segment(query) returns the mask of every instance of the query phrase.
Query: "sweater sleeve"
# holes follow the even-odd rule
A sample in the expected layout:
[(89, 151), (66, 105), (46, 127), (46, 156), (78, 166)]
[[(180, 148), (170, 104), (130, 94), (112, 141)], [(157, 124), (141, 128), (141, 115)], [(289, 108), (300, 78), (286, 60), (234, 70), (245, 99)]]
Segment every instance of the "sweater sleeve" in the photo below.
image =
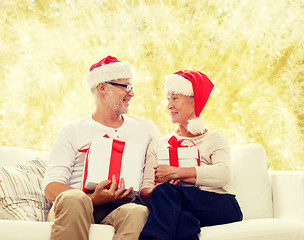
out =
[(156, 148), (155, 144), (156, 144), (155, 138), (154, 140), (152, 140), (148, 148), (147, 154), (146, 157), (145, 165), (144, 169), (143, 182), (141, 189), (146, 188), (153, 188), (155, 184), (154, 183), (154, 166), (158, 165), (157, 164)]
[(197, 176), (196, 180), (196, 184), (206, 187), (221, 188), (230, 183), (231, 177), (231, 163), (230, 148), (227, 140), (222, 134), (218, 133), (213, 133), (207, 142), (208, 142), (207, 147), (201, 149), (199, 145), (201, 153), (201, 161), (205, 162), (200, 166), (196, 167), (196, 172)]
[(161, 135), (159, 131), (154, 124), (146, 120), (146, 127), (148, 130), (151, 137), (151, 141), (152, 140), (157, 137)]
[(65, 184), (70, 179), (75, 158), (78, 149), (74, 149), (74, 145), (70, 140), (77, 139), (76, 134), (71, 125), (68, 125), (61, 129), (54, 143), (54, 145), (51, 151), (44, 178), (42, 186), (43, 186), (43, 190), (50, 182), (59, 182)]

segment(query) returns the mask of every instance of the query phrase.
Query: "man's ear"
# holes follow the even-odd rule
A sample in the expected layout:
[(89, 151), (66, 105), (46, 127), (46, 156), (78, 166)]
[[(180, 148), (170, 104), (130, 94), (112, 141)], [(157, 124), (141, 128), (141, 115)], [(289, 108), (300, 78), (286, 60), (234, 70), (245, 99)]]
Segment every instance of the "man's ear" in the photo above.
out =
[(101, 82), (103, 83), (99, 83), (97, 86), (97, 91), (102, 94), (106, 93), (105, 92), (105, 83)]

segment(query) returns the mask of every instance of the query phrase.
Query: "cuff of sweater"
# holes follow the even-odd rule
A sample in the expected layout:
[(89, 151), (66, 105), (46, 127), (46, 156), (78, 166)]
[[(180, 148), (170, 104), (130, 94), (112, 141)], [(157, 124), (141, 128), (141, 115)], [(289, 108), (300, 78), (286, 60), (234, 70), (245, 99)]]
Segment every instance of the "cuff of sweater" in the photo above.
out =
[(201, 176), (201, 174), (199, 174), (199, 167), (197, 166), (195, 167), (196, 173), (196, 183), (194, 184), (199, 185), (203, 185), (201, 184), (203, 179), (199, 176)]

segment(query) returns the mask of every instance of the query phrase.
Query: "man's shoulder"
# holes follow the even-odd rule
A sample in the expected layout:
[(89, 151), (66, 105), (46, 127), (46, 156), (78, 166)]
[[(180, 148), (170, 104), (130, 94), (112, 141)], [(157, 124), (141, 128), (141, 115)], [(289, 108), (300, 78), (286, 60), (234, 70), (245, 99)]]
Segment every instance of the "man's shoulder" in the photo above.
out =
[(149, 135), (151, 138), (152, 139), (159, 135), (160, 135), (160, 133), (157, 128), (152, 121), (150, 121), (144, 118), (135, 116), (125, 115), (126, 123), (125, 128), (126, 126), (129, 130), (133, 130), (132, 129), (139, 133), (144, 134), (144, 133)]
[(143, 121), (147, 121), (145, 118), (132, 115), (128, 115), (127, 114), (123, 115), (124, 117), (125, 118), (132, 121), (141, 121), (139, 122)]
[(87, 116), (88, 117), (84, 117), (73, 120), (65, 124), (67, 125), (64, 126), (73, 126), (78, 125), (87, 124), (91, 122), (91, 117)]
[(135, 116), (131, 115), (124, 115), (124, 116), (129, 124), (130, 123), (131, 123), (143, 125), (151, 125), (152, 127), (153, 123), (142, 117)]
[(90, 122), (90, 117), (84, 117), (82, 118), (76, 119), (68, 122), (64, 124), (62, 128), (61, 129), (61, 133), (62, 131), (64, 132), (73, 130), (81, 128), (81, 126), (87, 126), (89, 125), (91, 121)]

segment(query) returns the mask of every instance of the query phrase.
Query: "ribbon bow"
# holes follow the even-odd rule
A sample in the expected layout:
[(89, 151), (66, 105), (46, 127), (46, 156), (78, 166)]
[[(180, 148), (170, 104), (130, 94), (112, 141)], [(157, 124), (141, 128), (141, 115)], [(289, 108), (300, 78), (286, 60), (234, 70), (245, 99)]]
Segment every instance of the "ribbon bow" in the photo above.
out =
[(168, 143), (172, 146), (169, 146), (169, 148), (174, 147), (172, 148), (184, 147), (188, 147), (180, 144), (182, 144), (182, 142), (186, 139), (176, 140), (178, 139), (174, 136), (172, 136), (168, 141)]
[[(168, 141), (168, 142), (171, 146), (168, 147), (169, 151), (169, 165), (175, 167), (179, 167), (178, 156), (178, 151), (177, 149), (181, 147), (187, 147), (189, 146), (181, 145), (183, 141), (187, 140), (186, 139), (176, 140), (178, 139), (174, 136), (172, 136)], [(198, 156), (197, 163), (198, 161), (198, 166), (200, 166), (200, 155), (198, 150)], [(194, 146), (196, 146), (190, 139), (189, 141), (193, 143)]]
[(178, 157), (178, 153), (177, 148), (182, 147), (188, 147), (186, 146), (181, 145), (182, 143), (185, 139), (177, 140), (178, 139), (174, 136), (172, 136), (168, 141), (168, 142), (171, 146), (167, 147), (169, 148), (169, 162), (170, 166), (177, 167), (179, 167)]

